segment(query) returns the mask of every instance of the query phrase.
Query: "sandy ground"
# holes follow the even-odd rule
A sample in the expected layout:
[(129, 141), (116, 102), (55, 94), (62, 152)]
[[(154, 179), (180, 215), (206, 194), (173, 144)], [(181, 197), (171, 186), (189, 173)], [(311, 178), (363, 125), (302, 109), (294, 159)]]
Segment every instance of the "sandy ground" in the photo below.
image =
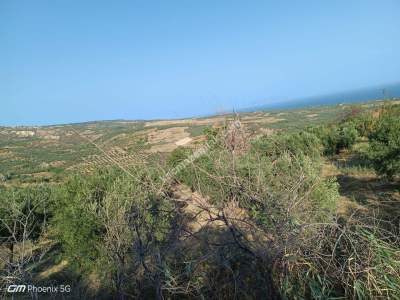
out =
[(185, 206), (184, 208), (184, 212), (192, 216), (192, 222), (188, 225), (192, 232), (196, 232), (201, 230), (202, 228), (210, 225), (215, 226), (224, 226), (223, 221), (209, 221), (217, 217), (218, 213), (218, 210), (209, 204), (208, 200), (200, 195), (199, 193), (190, 191), (190, 188), (182, 184), (175, 186), (174, 191), (174, 197), (179, 201), (184, 202)]
[(190, 133), (185, 130), (189, 127), (173, 127), (166, 129), (156, 129), (152, 131), (148, 134), (148, 143), (151, 145), (150, 152), (169, 152), (173, 151), (176, 147), (188, 144), (193, 140), (190, 137)]
[(270, 117), (266, 117), (264, 118), (255, 118), (241, 121), (243, 122), (241, 123), (248, 124), (256, 123), (263, 124), (268, 124), (275, 123), (286, 120), (282, 118)]
[(201, 119), (191, 119), (171, 120), (166, 120), (154, 121), (146, 122), (145, 127), (154, 126), (160, 126), (179, 125), (186, 125), (190, 126), (195, 125), (211, 125), (217, 123), (223, 123), (226, 119), (226, 117), (222, 116), (221, 117), (217, 117)]
[(184, 138), (174, 143), (178, 146), (182, 146), (187, 144), (191, 142), (193, 139), (189, 137), (185, 137), (187, 138)]
[(320, 116), (317, 114), (308, 114), (307, 117), (310, 118), (314, 118)]

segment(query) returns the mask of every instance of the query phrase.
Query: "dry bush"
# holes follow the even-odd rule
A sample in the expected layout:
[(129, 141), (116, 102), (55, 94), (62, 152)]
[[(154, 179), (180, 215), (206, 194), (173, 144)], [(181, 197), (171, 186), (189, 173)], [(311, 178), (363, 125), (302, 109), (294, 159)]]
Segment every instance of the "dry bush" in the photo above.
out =
[[(34, 279), (35, 269), (44, 259), (45, 256), (52, 246), (52, 242), (45, 238), (49, 214), (50, 200), (50, 190), (39, 187), (35, 189), (29, 188), (8, 188), (0, 190), (0, 236), (1, 252), (0, 261), (1, 265), (0, 276), (0, 286), (5, 287), (11, 284), (32, 283)], [(37, 295), (32, 295), (32, 297), (37, 297)], [(6, 292), (5, 288), (2, 291)]]

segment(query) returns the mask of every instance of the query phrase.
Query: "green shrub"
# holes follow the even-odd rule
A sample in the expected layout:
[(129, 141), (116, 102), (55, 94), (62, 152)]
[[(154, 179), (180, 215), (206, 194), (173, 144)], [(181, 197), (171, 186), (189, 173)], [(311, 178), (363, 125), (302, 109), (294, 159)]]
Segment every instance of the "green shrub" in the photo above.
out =
[(184, 148), (186, 147), (179, 146), (179, 147), (175, 149), (168, 155), (167, 160), (167, 165), (169, 168), (173, 168), (177, 166), (181, 163), (187, 158), (189, 157), (189, 155), (193, 152), (188, 148)]
[(163, 248), (172, 231), (171, 226), (175, 213), (173, 203), (167, 200), (165, 194), (157, 190), (160, 177), (156, 171), (149, 167), (147, 169), (133, 170), (129, 174), (113, 169), (100, 170), (89, 176), (76, 176), (70, 179), (59, 192), (56, 213), (52, 223), (55, 237), (59, 242), (63, 251), (63, 256), (84, 279), (88, 280), (91, 274), (95, 274), (101, 281), (104, 288), (108, 288), (121, 296), (128, 290), (135, 290), (135, 284), (146, 282), (148, 276), (152, 277), (162, 268), (163, 260)]
[(345, 149), (351, 149), (353, 145), (354, 145), (358, 136), (358, 133), (353, 122), (348, 122), (348, 123), (341, 125), (338, 129), (338, 138), (336, 148), (336, 150), (337, 154), (340, 150)]
[(400, 106), (393, 106), (391, 107), (387, 107), (380, 117), (377, 121), (374, 129), (369, 136), (369, 144), (370, 146), (367, 154), (373, 165), (377, 173), (391, 178), (400, 174)]
[(205, 129), (204, 127), (203, 133), (206, 137), (207, 141), (214, 141), (217, 137), (220, 132), (220, 129), (215, 128), (211, 127), (206, 127)]
[(326, 155), (332, 155), (340, 153), (341, 150), (347, 149), (351, 149), (357, 140), (358, 134), (357, 130), (353, 122), (348, 122), (337, 126), (332, 126), (328, 127), (324, 126), (309, 128), (308, 127), (307, 131), (311, 132), (318, 136), (323, 146), (323, 153)]
[(71, 264), (75, 268), (82, 273), (91, 271), (96, 267), (94, 263), (99, 258), (99, 250), (98, 245), (103, 229), (99, 221), (95, 214), (90, 208), (100, 206), (104, 199), (107, 187), (111, 185), (109, 178), (110, 174), (102, 173), (84, 177), (77, 175), (73, 177), (63, 186), (57, 192), (56, 199), (57, 197), (55, 216), (52, 223), (53, 225), (54, 238), (62, 245), (63, 255)]
[[(318, 137), (308, 132), (294, 132), (262, 137), (254, 141), (248, 152), (236, 154), (223, 147), (214, 149), (208, 154), (191, 163), (178, 179), (189, 185), (209, 200), (215, 210), (230, 231), (235, 242), (229, 247), (230, 263), (234, 264), (235, 259), (243, 257), (235, 263), (241, 266), (239, 277), (242, 285), (246, 285), (246, 297), (259, 297), (260, 288), (256, 285), (263, 285), (262, 294), (267, 297), (273, 297), (275, 281), (272, 277), (273, 269), (283, 257), (285, 252), (300, 247), (305, 236), (314, 236), (314, 227), (302, 227), (315, 222), (330, 222), (335, 211), (338, 194), (337, 184), (334, 180), (326, 179), (320, 176), (322, 160), (320, 155), (321, 149)], [(247, 273), (246, 260), (258, 261), (259, 267), (249, 266), (252, 271)], [(239, 207), (240, 214), (229, 213), (231, 205)], [(225, 291), (232, 287), (226, 286)]]
[(295, 156), (299, 154), (305, 154), (315, 160), (319, 160), (321, 155), (322, 150), (322, 146), (318, 137), (314, 133), (305, 131), (296, 131), (288, 133), (285, 132), (276, 134), (271, 136), (258, 139), (253, 142), (252, 147), (253, 154), (259, 153), (263, 153), (272, 159), (278, 158), (281, 155), (288, 152)]
[(370, 113), (363, 113), (355, 118), (353, 121), (360, 137), (368, 137), (374, 128), (375, 120), (372, 114)]

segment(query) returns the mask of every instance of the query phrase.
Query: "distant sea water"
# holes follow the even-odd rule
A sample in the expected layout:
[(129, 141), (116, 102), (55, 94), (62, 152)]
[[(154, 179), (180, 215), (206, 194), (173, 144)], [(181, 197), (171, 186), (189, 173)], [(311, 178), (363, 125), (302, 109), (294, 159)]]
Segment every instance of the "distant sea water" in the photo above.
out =
[(345, 103), (351, 103), (364, 102), (376, 100), (387, 100), (395, 98), (400, 98), (400, 83), (394, 84), (384, 86), (350, 91), (345, 92), (299, 99), (287, 101), (274, 102), (263, 105), (251, 107), (240, 110), (242, 112), (248, 112), (260, 110), (275, 110), (288, 109), (301, 108), (315, 106), (324, 106)]

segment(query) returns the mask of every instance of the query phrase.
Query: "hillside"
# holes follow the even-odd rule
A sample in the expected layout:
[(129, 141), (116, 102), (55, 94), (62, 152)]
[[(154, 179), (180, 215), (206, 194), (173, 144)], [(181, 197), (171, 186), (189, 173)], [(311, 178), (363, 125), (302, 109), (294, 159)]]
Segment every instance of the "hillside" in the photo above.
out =
[(275, 111), (261, 111), (190, 119), (139, 121), (108, 121), (38, 127), (2, 127), (0, 145), (1, 170), (0, 199), (0, 283), (3, 297), (9, 297), (9, 287), (15, 285), (56, 286), (63, 289), (62, 293), (21, 293), (21, 300), (41, 296), (45, 299), (209, 299), (394, 299), (400, 298), (400, 189), (399, 124), (400, 108), (398, 101), (371, 102)]
[[(179, 146), (193, 146), (202, 141), (204, 129), (211, 126), (218, 127), (233, 119), (233, 115), (228, 114), (203, 118), (172, 120), (134, 121), (105, 121), (38, 127), (0, 127), (0, 177), (5, 184), (52, 182), (60, 181), (68, 172), (77, 170), (84, 172), (89, 171), (97, 166), (113, 164), (117, 161), (124, 165), (134, 164), (144, 158), (137, 156), (138, 151), (144, 155), (149, 156), (165, 155)], [(310, 107), (298, 109), (249, 112), (239, 114), (241, 121), (253, 136), (259, 135), (283, 129), (298, 128), (319, 124), (328, 124), (339, 119), (354, 107), (364, 110), (371, 110), (383, 104), (382, 100), (351, 105), (347, 104), (328, 106)]]

